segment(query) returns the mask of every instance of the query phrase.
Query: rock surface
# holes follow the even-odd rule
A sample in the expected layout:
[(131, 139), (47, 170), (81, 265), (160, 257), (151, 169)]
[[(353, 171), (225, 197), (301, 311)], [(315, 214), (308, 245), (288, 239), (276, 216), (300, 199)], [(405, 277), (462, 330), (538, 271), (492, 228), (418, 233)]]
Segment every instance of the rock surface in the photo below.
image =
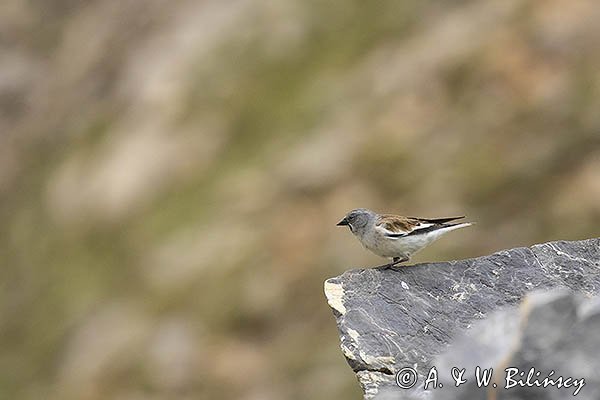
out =
[[(597, 298), (584, 301), (581, 296), (568, 291), (535, 292), (526, 298), (521, 307), (494, 313), (491, 317), (477, 323), (474, 327), (456, 340), (444, 354), (433, 361), (440, 373), (440, 381), (454, 383), (450, 375), (453, 365), (465, 369), (464, 377), (469, 380), (457, 388), (450, 384), (440, 390), (432, 391), (432, 400), (482, 399), (521, 400), (558, 400), (570, 398), (575, 395), (578, 400), (596, 400), (600, 397), (600, 303)], [(493, 378), (486, 388), (479, 388), (476, 383), (475, 372), (477, 367), (494, 369)], [(564, 387), (551, 383), (549, 379), (557, 383), (562, 380)]]
[[(421, 384), (435, 362), (435, 358), (445, 352), (453, 339), (475, 322), (498, 310), (506, 310), (491, 318), (499, 328), (485, 336), (495, 345), (481, 350), (491, 362), (506, 358), (512, 332), (518, 324), (509, 308), (518, 304), (528, 292), (538, 289), (569, 289), (586, 296), (596, 295), (600, 290), (600, 238), (574, 242), (559, 241), (537, 245), (530, 248), (517, 248), (474, 259), (400, 267), (392, 270), (370, 269), (353, 270), (325, 281), (325, 293), (336, 318), (340, 334), (342, 351), (356, 374), (367, 400), (386, 392), (389, 399), (418, 398), (432, 398), (433, 390), (424, 391), (420, 383), (410, 390), (400, 389), (396, 384), (396, 372), (405, 367), (415, 367)], [(552, 314), (539, 324), (531, 324), (531, 332), (525, 328), (524, 337), (535, 337), (535, 326), (546, 332), (552, 332), (551, 327), (568, 326), (575, 323), (578, 307), (575, 300), (565, 301), (563, 313), (564, 319), (552, 320)], [(518, 365), (536, 359), (533, 353), (526, 351), (514, 360)], [(445, 389), (433, 398), (455, 398)], [(466, 369), (471, 363), (448, 353), (448, 360), (462, 360)], [(471, 358), (478, 354), (473, 339), (466, 344), (473, 343)], [(519, 398), (516, 391), (506, 391), (503, 396), (508, 393)], [(554, 340), (550, 334), (543, 343)], [(468, 390), (468, 385), (463, 385), (460, 390)], [(565, 393), (555, 391), (556, 397)], [(539, 368), (551, 365), (549, 361)], [(548, 388), (544, 393), (553, 392)]]

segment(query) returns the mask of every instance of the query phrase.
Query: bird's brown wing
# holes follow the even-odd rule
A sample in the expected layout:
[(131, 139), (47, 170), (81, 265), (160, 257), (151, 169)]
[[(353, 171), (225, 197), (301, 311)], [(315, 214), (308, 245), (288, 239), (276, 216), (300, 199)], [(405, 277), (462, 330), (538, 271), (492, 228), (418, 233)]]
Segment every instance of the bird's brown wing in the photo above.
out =
[(411, 234), (414, 230), (423, 229), (431, 226), (435, 223), (416, 218), (393, 215), (381, 215), (376, 222), (376, 229), (386, 236), (392, 238), (397, 238)]

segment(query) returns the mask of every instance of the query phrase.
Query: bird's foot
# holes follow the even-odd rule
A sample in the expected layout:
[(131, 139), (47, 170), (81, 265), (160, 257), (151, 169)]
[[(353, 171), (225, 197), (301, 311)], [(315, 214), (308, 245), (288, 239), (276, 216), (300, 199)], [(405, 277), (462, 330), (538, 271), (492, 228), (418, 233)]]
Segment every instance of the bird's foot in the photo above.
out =
[(375, 268), (380, 268), (383, 270), (393, 269), (395, 266), (399, 264), (404, 262), (409, 261), (409, 257), (393, 257), (392, 262), (387, 264), (382, 265)]

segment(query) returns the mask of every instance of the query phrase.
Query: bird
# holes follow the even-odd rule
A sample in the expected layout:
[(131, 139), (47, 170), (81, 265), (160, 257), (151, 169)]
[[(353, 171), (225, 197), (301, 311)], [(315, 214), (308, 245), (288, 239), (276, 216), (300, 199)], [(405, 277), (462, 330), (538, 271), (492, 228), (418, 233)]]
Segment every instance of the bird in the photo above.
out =
[(472, 222), (455, 223), (454, 221), (464, 218), (463, 216), (440, 218), (426, 218), (410, 217), (388, 214), (379, 214), (371, 210), (363, 208), (358, 208), (347, 213), (342, 220), (338, 222), (336, 226), (348, 226), (350, 230), (358, 239), (364, 247), (380, 257), (391, 258), (391, 262), (377, 267), (387, 269), (410, 260), (411, 256), (436, 240), (443, 235), (454, 230), (472, 225)]

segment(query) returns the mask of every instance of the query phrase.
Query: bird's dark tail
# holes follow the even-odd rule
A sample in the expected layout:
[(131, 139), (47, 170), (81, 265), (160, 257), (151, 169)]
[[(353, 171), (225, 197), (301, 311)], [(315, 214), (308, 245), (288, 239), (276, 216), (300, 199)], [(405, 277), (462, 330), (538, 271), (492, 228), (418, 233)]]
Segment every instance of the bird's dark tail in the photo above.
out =
[(460, 219), (465, 218), (465, 216), (458, 216), (456, 217), (436, 218), (432, 219), (424, 218), (418, 218), (419, 220), (432, 223), (441, 224)]

